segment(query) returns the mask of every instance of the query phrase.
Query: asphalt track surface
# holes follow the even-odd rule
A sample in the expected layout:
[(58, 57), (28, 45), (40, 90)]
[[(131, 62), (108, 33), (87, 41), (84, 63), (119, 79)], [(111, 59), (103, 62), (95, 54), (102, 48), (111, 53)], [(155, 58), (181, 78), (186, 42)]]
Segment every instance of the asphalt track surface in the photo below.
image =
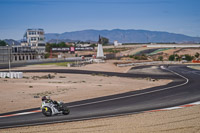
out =
[(149, 54), (161, 48), (156, 48), (154, 49), (149, 49), (141, 51), (135, 54), (136, 55)]
[[(102, 97), (69, 103), (65, 103), (70, 109), (71, 113), (68, 115), (58, 115), (50, 117), (45, 117), (41, 112), (23, 115), (7, 117), (0, 117), (0, 129), (6, 128), (36, 125), (55, 123), (64, 122), (84, 120), (117, 116), (138, 113), (146, 111), (176, 106), (190, 103), (200, 101), (200, 81), (199, 83), (200, 75), (200, 71), (188, 68), (185, 66), (170, 66), (165, 69), (159, 69), (159, 71), (162, 71), (166, 74), (158, 75), (159, 74), (144, 75), (136, 73), (130, 73), (126, 74), (122, 73), (115, 73), (91, 71), (63, 70), (46, 70), (42, 71), (34, 70), (28, 70), (25, 72), (44, 72), (44, 71), (48, 73), (53, 72), (61, 73), (94, 74), (105, 74), (109, 76), (115, 76), (135, 78), (143, 78), (150, 77), (156, 79), (173, 79), (173, 82), (163, 86), (156, 87), (150, 88), (143, 90), (134, 91), (121, 94)], [(25, 112), (30, 111), (37, 110), (40, 108), (36, 108), (32, 109), (0, 114), (0, 116), (3, 116), (12, 114)], [(134, 87), (134, 85), (130, 87)], [(140, 67), (137, 68), (140, 69)]]

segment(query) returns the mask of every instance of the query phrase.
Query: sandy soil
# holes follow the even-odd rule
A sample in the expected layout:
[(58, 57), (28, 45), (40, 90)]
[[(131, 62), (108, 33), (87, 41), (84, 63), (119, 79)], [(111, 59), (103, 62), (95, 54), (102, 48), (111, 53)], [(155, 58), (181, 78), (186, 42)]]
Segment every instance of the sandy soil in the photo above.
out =
[(182, 55), (187, 54), (192, 55), (192, 56), (196, 54), (194, 53), (198, 53), (196, 52), (200, 53), (200, 48), (192, 48), (188, 49), (183, 49), (177, 52), (178, 55)]
[(176, 49), (171, 49), (163, 51), (161, 51), (163, 54), (164, 56), (165, 54), (170, 55), (174, 54), (183, 55), (188, 54), (194, 56), (196, 52), (200, 53), (200, 48), (183, 48), (185, 49), (181, 48), (174, 48)]
[(104, 63), (99, 63), (101, 64), (96, 63), (87, 65), (80, 67), (67, 67), (63, 66), (47, 65), (32, 65), (24, 67), (13, 68), (16, 69), (19, 71), (22, 70), (39, 69), (68, 69), (83, 70), (96, 71), (113, 72), (118, 72), (125, 73), (132, 67), (118, 67), (115, 65), (113, 64), (116, 62), (122, 62), (119, 60), (109, 60)]
[[(200, 66), (188, 66), (188, 67), (193, 69), (200, 70)], [(200, 65), (200, 64), (199, 63), (199, 65)]]

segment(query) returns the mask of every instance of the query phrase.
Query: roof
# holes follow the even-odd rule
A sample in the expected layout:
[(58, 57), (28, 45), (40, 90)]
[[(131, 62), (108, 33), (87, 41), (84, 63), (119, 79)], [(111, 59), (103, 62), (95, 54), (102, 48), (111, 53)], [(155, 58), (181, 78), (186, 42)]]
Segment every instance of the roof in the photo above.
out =
[(27, 31), (43, 31), (45, 30), (40, 28), (36, 29), (32, 28), (34, 29), (27, 29)]

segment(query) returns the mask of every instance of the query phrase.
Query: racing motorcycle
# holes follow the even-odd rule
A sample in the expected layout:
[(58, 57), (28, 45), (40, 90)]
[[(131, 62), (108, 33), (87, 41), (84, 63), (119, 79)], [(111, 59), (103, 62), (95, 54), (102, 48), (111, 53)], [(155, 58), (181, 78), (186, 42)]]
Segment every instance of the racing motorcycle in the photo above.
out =
[(68, 115), (70, 112), (69, 108), (66, 106), (65, 106), (63, 102), (57, 102), (56, 104), (53, 102), (44, 102), (46, 101), (42, 102), (41, 110), (42, 110), (43, 115), (48, 116), (50, 116), (60, 114)]

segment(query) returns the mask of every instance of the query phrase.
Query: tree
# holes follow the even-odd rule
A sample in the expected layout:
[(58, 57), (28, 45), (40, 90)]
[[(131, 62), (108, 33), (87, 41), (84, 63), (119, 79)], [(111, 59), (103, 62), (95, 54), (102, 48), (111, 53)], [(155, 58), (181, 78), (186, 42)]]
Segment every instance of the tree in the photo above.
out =
[(147, 56), (144, 54), (140, 55), (137, 55), (133, 56), (134, 59), (139, 60), (147, 60)]
[(200, 54), (197, 52), (196, 51), (195, 57), (198, 58), (199, 58)]
[(190, 61), (194, 59), (194, 56), (192, 56), (187, 54), (183, 55), (185, 56), (185, 60)]
[(129, 58), (133, 58), (135, 56), (133, 55), (129, 55)]
[(66, 47), (66, 43), (64, 42), (62, 42), (58, 44), (60, 48), (61, 47)]
[(53, 48), (64, 47), (71, 47), (73, 45), (66, 45), (66, 43), (64, 42), (62, 42), (57, 44), (55, 43), (50, 43), (52, 44), (48, 43), (47, 43), (45, 47), (46, 47), (46, 52), (51, 52), (49, 51)]
[(107, 45), (109, 43), (109, 39), (104, 37), (101, 37), (101, 41), (102, 45)]
[(46, 52), (50, 52), (50, 51), (52, 47), (50, 43), (47, 43), (45, 46), (45, 48)]
[(169, 57), (169, 61), (174, 61), (175, 59), (175, 55), (170, 55)]
[(180, 61), (181, 60), (181, 56), (180, 56), (177, 54), (176, 53), (174, 57), (176, 61)]
[(49, 58), (50, 57), (50, 53), (46, 53), (45, 56), (45, 58)]
[(158, 60), (163, 61), (163, 56), (159, 56), (158, 59)]
[(96, 44), (91, 44), (90, 47), (96, 47)]
[(0, 46), (6, 46), (7, 44), (5, 41), (1, 40), (0, 41)]

